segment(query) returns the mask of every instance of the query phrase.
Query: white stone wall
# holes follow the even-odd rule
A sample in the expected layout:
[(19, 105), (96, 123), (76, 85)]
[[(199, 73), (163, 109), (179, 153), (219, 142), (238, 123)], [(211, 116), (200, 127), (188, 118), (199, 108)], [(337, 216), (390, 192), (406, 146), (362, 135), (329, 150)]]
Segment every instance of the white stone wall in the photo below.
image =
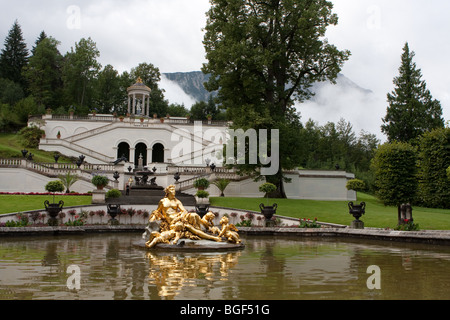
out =
[[(135, 148), (140, 143), (144, 143), (147, 147), (147, 161), (144, 166), (152, 164), (152, 149), (155, 144), (160, 143), (165, 147), (164, 158), (164, 163), (174, 163), (180, 165), (200, 165), (205, 163), (205, 159), (213, 157), (217, 150), (222, 150), (221, 142), (225, 142), (225, 134), (227, 127), (221, 126), (196, 125), (167, 121), (162, 123), (158, 120), (146, 120), (142, 123), (137, 119), (124, 122), (117, 121), (86, 121), (46, 119), (45, 128), (46, 138), (41, 140), (40, 149), (53, 152), (58, 151), (69, 156), (77, 157), (81, 154), (86, 155), (86, 161), (93, 163), (107, 163), (117, 159), (119, 143), (126, 142), (130, 147), (130, 162), (135, 163)], [(58, 130), (61, 134), (61, 139), (57, 139)], [(107, 157), (103, 159), (99, 154)], [(217, 165), (222, 164), (214, 160)]]
[[(59, 180), (56, 178), (50, 178), (40, 174), (21, 168), (0, 168), (0, 192), (19, 192), (32, 193), (36, 192), (41, 193), (45, 192), (45, 186), (49, 181)], [(83, 180), (79, 180), (72, 185), (71, 190), (80, 193), (86, 193), (92, 191), (96, 187), (91, 183)]]

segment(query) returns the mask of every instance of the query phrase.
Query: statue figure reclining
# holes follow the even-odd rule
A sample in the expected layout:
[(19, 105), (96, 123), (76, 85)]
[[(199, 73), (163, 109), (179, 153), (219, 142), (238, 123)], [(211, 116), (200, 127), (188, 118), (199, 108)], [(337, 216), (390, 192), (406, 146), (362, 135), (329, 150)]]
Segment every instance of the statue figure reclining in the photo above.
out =
[(213, 225), (214, 214), (210, 212), (201, 219), (197, 213), (193, 212), (188, 212), (184, 207), (180, 200), (175, 197), (176, 191), (174, 185), (170, 185), (165, 190), (165, 197), (160, 200), (158, 207), (150, 216), (149, 223), (143, 236), (147, 248), (152, 248), (159, 243), (163, 243), (176, 245), (180, 239), (200, 240), (201, 239), (219, 242), (223, 241), (222, 236), (226, 237), (229, 242), (237, 243), (241, 242), (236, 232), (230, 230), (237, 230), (234, 225), (229, 224), (224, 220), (222, 224), (222, 231)]

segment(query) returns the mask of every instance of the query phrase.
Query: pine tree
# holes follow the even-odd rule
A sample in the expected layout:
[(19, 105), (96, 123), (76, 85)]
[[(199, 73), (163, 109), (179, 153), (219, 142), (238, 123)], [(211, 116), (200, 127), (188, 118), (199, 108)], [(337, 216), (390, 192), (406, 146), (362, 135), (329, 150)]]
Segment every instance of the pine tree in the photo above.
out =
[(21, 28), (17, 20), (16, 20), (10, 30), (8, 35), (5, 40), (4, 47), (1, 52), (0, 57), (0, 76), (20, 84), (24, 89), (26, 86), (26, 81), (22, 74), (22, 69), (27, 65), (28, 59), (28, 50), (22, 34)]
[(30, 57), (28, 65), (23, 70), (23, 74), (28, 81), (29, 87), (29, 91), (33, 96), (37, 104), (46, 108), (56, 108), (60, 105), (62, 92), (62, 68), (63, 58), (58, 49), (59, 41), (58, 41), (51, 37), (46, 37), (41, 40), (34, 49), (34, 54)]
[(41, 31), (41, 32), (38, 38), (35, 42), (35, 47), (34, 45), (31, 51), (31, 54), (34, 55), (35, 55), (36, 47), (44, 40), (48, 38), (47, 33), (46, 35), (45, 31)]
[(442, 108), (440, 102), (432, 98), (431, 92), (427, 89), (426, 83), (422, 78), (421, 70), (416, 68), (416, 64), (413, 60), (415, 53), (410, 51), (408, 43), (403, 47), (402, 63), (399, 69), (399, 76), (393, 79), (396, 87), (393, 92), (387, 95), (389, 106), (381, 128), (383, 133), (387, 135), (389, 141), (411, 142), (426, 132), (436, 128), (440, 128), (444, 126), (444, 122), (442, 116)]

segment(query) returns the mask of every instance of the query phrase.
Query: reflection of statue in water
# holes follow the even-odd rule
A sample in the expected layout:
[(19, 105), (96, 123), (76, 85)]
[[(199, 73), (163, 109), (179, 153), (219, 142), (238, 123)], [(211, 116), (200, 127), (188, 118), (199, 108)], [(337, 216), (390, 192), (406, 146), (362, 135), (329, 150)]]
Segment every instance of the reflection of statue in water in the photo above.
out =
[[(144, 239), (150, 232), (150, 237), (146, 243), (147, 248), (151, 248), (160, 243), (168, 243), (177, 244), (178, 240), (184, 238), (194, 240), (204, 239), (218, 242), (222, 241), (222, 236), (226, 237), (231, 242), (240, 243), (239, 235), (235, 234), (231, 234), (231, 227), (218, 236), (219, 230), (213, 224), (214, 214), (209, 213), (202, 220), (199, 215), (193, 212), (188, 212), (180, 201), (175, 196), (175, 185), (170, 185), (165, 190), (166, 196), (160, 201), (157, 209), (153, 211), (149, 219), (149, 225), (145, 234)], [(202, 226), (206, 231), (202, 231)], [(233, 225), (228, 225), (233, 227), (237, 230)]]
[[(206, 281), (213, 284), (219, 281), (228, 281), (230, 270), (236, 266), (242, 253), (240, 252), (211, 254), (205, 255), (200, 254), (187, 257), (183, 255), (170, 255), (162, 254), (149, 250), (146, 254), (146, 258), (148, 259), (149, 271), (148, 279), (149, 283), (157, 288), (160, 297), (170, 300), (174, 299), (178, 296), (190, 298), (189, 294), (193, 283), (198, 284), (202, 284)], [(208, 294), (209, 291), (204, 293)]]

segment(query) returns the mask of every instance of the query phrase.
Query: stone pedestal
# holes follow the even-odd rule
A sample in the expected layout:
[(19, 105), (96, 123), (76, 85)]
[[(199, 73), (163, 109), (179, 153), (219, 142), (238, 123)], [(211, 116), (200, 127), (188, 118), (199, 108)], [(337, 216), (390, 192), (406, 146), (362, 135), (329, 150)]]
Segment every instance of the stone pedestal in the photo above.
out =
[(102, 190), (94, 190), (92, 193), (92, 204), (105, 204), (106, 202), (106, 191)]
[(360, 220), (354, 220), (351, 225), (351, 228), (354, 229), (364, 229), (364, 222)]
[(271, 219), (272, 220), (265, 220), (265, 227), (272, 228), (270, 227), (275, 227), (276, 225), (276, 221)]

